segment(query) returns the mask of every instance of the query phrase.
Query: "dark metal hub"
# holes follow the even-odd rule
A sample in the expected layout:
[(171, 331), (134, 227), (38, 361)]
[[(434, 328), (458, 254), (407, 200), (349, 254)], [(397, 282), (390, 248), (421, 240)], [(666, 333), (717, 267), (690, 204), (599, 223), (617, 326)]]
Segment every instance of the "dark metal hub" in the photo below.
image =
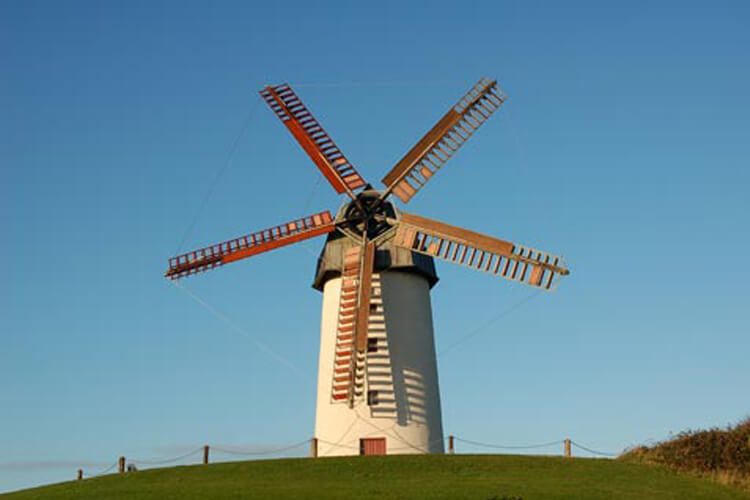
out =
[(387, 222), (385, 218), (395, 218), (395, 210), (390, 202), (381, 200), (379, 191), (371, 189), (367, 189), (357, 194), (357, 201), (352, 201), (345, 206), (342, 213), (344, 223), (347, 229), (360, 236), (366, 232), (368, 239), (372, 239), (383, 233), (391, 227)]

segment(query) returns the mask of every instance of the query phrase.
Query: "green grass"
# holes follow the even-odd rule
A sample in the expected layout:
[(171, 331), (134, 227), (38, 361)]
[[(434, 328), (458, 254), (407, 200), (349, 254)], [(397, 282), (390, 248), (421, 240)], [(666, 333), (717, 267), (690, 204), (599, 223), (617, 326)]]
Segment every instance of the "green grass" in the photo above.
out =
[(716, 483), (676, 473), (661, 467), (610, 460), (500, 455), (423, 455), (407, 456), (292, 459), (228, 463), (156, 469), (57, 484), (0, 496), (1, 500), (46, 499), (106, 500), (111, 499), (262, 499), (367, 499), (500, 499), (504, 498), (542, 499), (747, 499), (744, 493)]

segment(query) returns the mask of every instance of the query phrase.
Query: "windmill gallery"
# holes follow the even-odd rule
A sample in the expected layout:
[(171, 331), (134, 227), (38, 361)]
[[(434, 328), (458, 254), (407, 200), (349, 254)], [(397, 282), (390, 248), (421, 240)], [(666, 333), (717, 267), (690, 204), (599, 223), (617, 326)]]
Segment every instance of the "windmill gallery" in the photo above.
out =
[(392, 194), (406, 204), (478, 128), (503, 104), (505, 98), (494, 81), (482, 79), (410, 150), (382, 180), (386, 188), (379, 192), (366, 183), (289, 85), (266, 86), (260, 93), (339, 195), (345, 193), (351, 198), (333, 217), (329, 210), (169, 259), (168, 279), (177, 279), (325, 233), (328, 237), (319, 259), (313, 286), (323, 294), (315, 433), (319, 456), (404, 453), (443, 453), (443, 432), (429, 290), (438, 281), (434, 263), (435, 257), (546, 290), (553, 289), (557, 277), (569, 274), (561, 257), (412, 214), (400, 211), (389, 199)]

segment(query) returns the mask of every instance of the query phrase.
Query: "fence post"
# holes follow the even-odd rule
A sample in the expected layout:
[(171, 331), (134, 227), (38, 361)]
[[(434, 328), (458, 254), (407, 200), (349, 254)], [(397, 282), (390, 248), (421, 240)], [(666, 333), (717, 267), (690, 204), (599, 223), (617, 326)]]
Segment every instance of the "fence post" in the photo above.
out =
[(564, 441), (564, 456), (570, 458), (571, 456), (571, 440), (566, 438)]
[(203, 448), (203, 464), (206, 465), (209, 463), (209, 445), (205, 445)]
[(82, 480), (83, 478), (83, 471), (82, 469), (78, 469), (77, 474), (77, 480)]
[(311, 450), (310, 452), (312, 457), (314, 458), (318, 456), (318, 439), (314, 437), (313, 437), (310, 442)]
[(125, 471), (125, 458), (124, 456), (120, 456), (118, 459), (118, 472), (120, 473), (124, 473)]
[(454, 437), (453, 435), (449, 435), (449, 454), (454, 454)]

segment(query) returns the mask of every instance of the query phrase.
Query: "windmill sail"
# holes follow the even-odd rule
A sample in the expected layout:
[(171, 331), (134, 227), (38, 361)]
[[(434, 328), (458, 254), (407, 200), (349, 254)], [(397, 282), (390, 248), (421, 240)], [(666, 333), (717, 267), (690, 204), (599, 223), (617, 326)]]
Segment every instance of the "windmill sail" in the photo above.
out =
[(406, 204), (418, 192), (443, 164), (464, 144), (477, 128), (483, 124), (504, 102), (505, 96), (498, 89), (495, 81), (482, 79), (452, 108), (442, 118), (396, 165), (381, 181), (388, 187), (387, 193), (391, 191)]
[(346, 192), (354, 199), (353, 191), (366, 184), (364, 180), (340, 150), (296, 94), (286, 83), (278, 86), (267, 86), (259, 93), (291, 132), (295, 138), (334, 188), (338, 194)]
[(394, 244), (416, 252), (435, 257), (517, 281), (536, 287), (548, 290), (552, 288), (555, 275), (567, 275), (569, 271), (561, 257), (550, 254), (430, 219), (407, 213), (402, 213), (394, 240)]
[(362, 247), (358, 246), (351, 248), (344, 253), (343, 259), (341, 287), (338, 316), (337, 335), (334, 359), (334, 372), (331, 398), (333, 402), (347, 402), (351, 405), (362, 396), (364, 389), (364, 380), (372, 282), (375, 246), (371, 241)]
[(374, 264), (374, 258), (375, 246), (373, 242), (367, 242), (364, 246), (362, 254), (359, 277), (358, 291), (357, 312), (355, 347), (359, 353), (363, 353), (366, 349), (369, 320), (371, 295), (372, 291), (372, 276)]
[(336, 226), (329, 210), (293, 221), (208, 247), (183, 254), (169, 259), (169, 268), (165, 274), (168, 279), (176, 279), (210, 269), (280, 247), (334, 231)]

